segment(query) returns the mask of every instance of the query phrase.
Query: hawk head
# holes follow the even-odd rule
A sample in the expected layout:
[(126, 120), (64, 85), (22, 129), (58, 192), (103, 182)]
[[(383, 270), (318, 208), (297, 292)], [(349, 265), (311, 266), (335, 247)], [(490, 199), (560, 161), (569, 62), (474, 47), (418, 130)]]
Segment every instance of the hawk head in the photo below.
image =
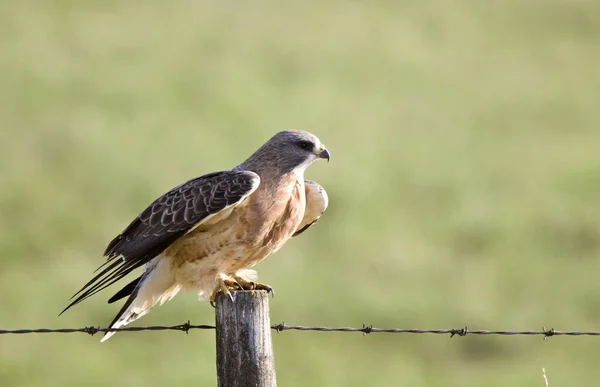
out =
[(266, 165), (283, 173), (294, 171), (301, 175), (308, 166), (318, 159), (330, 159), (330, 153), (316, 136), (308, 132), (300, 130), (286, 130), (276, 134), (270, 139), (260, 148), (245, 162), (242, 165), (247, 168), (253, 170), (251, 167), (257, 167), (260, 165)]

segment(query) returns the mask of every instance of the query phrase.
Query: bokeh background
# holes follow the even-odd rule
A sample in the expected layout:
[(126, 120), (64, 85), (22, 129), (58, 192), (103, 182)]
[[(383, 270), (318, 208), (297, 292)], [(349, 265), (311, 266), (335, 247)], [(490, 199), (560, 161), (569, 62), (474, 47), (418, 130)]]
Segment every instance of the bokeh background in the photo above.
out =
[[(332, 202), (321, 222), (258, 266), (261, 280), (274, 286), (278, 295), (271, 301), (272, 323), (347, 326), (498, 329), (600, 329), (600, 2), (594, 0), (302, 2), (145, 1), (22, 1), (0, 3), (0, 328), (107, 326), (119, 307), (105, 302), (118, 287), (105, 291), (59, 317), (58, 313), (103, 260), (101, 254), (108, 242), (154, 198), (190, 177), (235, 166), (277, 131), (290, 127), (314, 131), (331, 150), (332, 162), (314, 164), (306, 175), (325, 186)], [(599, 338), (469, 336), (451, 339), (445, 336), (284, 332), (273, 337), (280, 386), (544, 386), (541, 367), (545, 367), (551, 386), (598, 384)], [(216, 384), (214, 335), (213, 331), (123, 333), (100, 345), (99, 336), (73, 335), (0, 336), (0, 386), (183, 386)], [(149, 314), (134, 325), (211, 324), (215, 311), (187, 293)]]

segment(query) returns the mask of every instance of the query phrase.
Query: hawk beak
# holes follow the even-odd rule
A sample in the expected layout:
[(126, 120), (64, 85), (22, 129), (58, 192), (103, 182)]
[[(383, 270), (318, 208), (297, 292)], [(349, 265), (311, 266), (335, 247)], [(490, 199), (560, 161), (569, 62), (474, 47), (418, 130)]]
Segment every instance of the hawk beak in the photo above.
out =
[(317, 154), (318, 157), (324, 159), (326, 159), (328, 163), (330, 159), (330, 154), (328, 150), (327, 149), (323, 147)]

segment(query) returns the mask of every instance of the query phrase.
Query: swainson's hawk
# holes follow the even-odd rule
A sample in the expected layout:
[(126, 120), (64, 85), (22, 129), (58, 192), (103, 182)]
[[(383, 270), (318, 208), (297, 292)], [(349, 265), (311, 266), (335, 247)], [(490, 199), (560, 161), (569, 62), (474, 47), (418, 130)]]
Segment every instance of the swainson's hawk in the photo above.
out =
[[(269, 286), (253, 282), (256, 272), (247, 269), (281, 248), (290, 237), (300, 234), (317, 221), (328, 205), (327, 195), (321, 185), (303, 178), (305, 169), (320, 157), (329, 160), (329, 153), (316, 136), (301, 130), (290, 130), (277, 133), (245, 161), (231, 170), (212, 173), (195, 178), (174, 188), (154, 201), (125, 228), (106, 248), (107, 261), (97, 269), (98, 273), (75, 295), (73, 301), (65, 310), (120, 280), (135, 269), (145, 265), (144, 273), (109, 299), (109, 304), (127, 296), (127, 300), (109, 327), (114, 328), (122, 327), (144, 315), (155, 305), (170, 300), (182, 289), (197, 291), (200, 297), (209, 298), (212, 302), (219, 291), (229, 294), (229, 289), (248, 288), (272, 290)], [(114, 332), (104, 334), (102, 341), (107, 340)]]

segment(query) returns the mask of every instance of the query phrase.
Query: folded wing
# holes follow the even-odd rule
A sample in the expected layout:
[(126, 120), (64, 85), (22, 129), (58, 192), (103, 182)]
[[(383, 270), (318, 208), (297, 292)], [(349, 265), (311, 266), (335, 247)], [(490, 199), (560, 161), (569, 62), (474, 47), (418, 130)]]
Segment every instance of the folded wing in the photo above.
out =
[[(223, 171), (200, 176), (174, 188), (154, 201), (126, 227), (124, 231), (111, 241), (104, 254), (108, 260), (96, 270), (97, 274), (71, 298), (75, 298), (61, 313), (78, 303), (93, 295), (121, 279), (134, 270), (146, 264), (187, 232), (219, 212), (239, 204), (257, 188), (260, 182), (259, 176), (251, 171)], [(125, 295), (116, 294), (116, 297)]]

